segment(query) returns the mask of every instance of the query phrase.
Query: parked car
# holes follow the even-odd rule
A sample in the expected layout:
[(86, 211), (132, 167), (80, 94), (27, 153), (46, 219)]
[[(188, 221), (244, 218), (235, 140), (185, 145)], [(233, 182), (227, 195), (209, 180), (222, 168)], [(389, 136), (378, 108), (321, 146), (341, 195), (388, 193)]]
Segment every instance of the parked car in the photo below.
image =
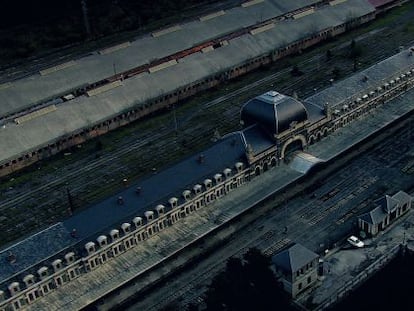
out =
[(359, 239), (355, 236), (350, 236), (347, 240), (351, 245), (355, 247), (360, 248), (364, 247), (364, 242)]

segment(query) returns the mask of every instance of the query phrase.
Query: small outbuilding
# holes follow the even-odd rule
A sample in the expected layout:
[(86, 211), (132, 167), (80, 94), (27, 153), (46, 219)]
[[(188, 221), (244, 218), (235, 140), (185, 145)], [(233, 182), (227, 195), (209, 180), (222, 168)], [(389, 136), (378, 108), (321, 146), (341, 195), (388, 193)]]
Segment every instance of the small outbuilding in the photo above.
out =
[(295, 244), (278, 253), (272, 257), (272, 262), (276, 271), (276, 273), (282, 282), (284, 289), (294, 298), (301, 292), (314, 284), (317, 280), (317, 272), (319, 255), (308, 249), (300, 244)]
[(407, 212), (411, 207), (412, 197), (403, 191), (400, 191), (392, 196), (387, 195), (376, 202), (375, 207), (370, 211), (358, 217), (358, 223), (359, 229), (363, 231), (370, 236), (374, 236), (380, 232), (384, 230), (393, 222), (398, 218)]

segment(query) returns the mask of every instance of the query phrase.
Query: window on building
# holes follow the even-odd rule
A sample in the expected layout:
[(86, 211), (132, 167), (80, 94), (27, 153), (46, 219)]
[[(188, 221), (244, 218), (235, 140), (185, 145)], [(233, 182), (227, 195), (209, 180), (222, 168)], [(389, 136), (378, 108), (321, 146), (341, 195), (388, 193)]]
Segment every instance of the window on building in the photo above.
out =
[(299, 283), (298, 286), (298, 290), (301, 290), (302, 288), (302, 283)]
[(406, 211), (408, 207), (408, 203), (406, 203), (402, 206), (402, 210), (405, 211)]
[(307, 283), (310, 284), (312, 280), (311, 276), (310, 275), (307, 279)]

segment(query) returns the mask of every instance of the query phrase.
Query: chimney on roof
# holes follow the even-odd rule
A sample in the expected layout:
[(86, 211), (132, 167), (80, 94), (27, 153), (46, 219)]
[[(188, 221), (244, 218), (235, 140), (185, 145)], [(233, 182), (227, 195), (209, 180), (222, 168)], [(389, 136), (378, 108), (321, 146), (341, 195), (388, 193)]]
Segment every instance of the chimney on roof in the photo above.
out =
[(15, 254), (14, 254), (10, 251), (7, 257), (7, 261), (12, 264), (16, 262), (17, 260), (17, 258)]
[(205, 163), (204, 162), (205, 158), (204, 154), (201, 154), (199, 155), (197, 160), (199, 164)]
[(124, 204), (124, 200), (122, 196), (119, 196), (117, 200), (118, 205), (123, 205)]

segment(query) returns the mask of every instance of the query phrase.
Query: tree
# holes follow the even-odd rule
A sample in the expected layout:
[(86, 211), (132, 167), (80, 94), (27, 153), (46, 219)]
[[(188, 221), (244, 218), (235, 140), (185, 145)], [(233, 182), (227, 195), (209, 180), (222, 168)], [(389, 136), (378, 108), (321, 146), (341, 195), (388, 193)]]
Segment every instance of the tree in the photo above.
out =
[(187, 306), (186, 311), (199, 311), (199, 309), (197, 305), (193, 303), (191, 303)]
[(334, 67), (332, 71), (333, 78), (334, 80), (338, 80), (340, 76), (340, 69), (338, 67)]
[(289, 299), (287, 295), (283, 290), (281, 285), (277, 280), (273, 272), (270, 267), (271, 266), (271, 262), (270, 258), (265, 256), (256, 248), (251, 248), (244, 256), (246, 275), (252, 285), (255, 289), (256, 294), (257, 308), (259, 309), (263, 308), (263, 310), (270, 305), (274, 305), (275, 308), (279, 306), (289, 306)]
[(360, 46), (356, 44), (355, 40), (352, 40), (350, 45), (350, 49), (349, 56), (351, 59), (355, 60), (361, 56), (362, 52), (362, 50)]
[(294, 65), (291, 71), (291, 75), (295, 77), (297, 77), (303, 75), (303, 72), (301, 71), (297, 65)]
[(270, 267), (271, 263), (269, 258), (265, 256), (257, 249), (253, 248), (244, 255), (242, 260), (238, 258), (232, 258), (228, 260), (225, 271), (214, 278), (206, 293), (205, 301), (208, 311), (214, 311), (229, 310), (233, 311), (256, 310), (291, 310), (287, 296), (276, 279)]
[(170, 303), (161, 309), (159, 310), (162, 311), (179, 311), (180, 309), (177, 303), (173, 302), (171, 303)]

